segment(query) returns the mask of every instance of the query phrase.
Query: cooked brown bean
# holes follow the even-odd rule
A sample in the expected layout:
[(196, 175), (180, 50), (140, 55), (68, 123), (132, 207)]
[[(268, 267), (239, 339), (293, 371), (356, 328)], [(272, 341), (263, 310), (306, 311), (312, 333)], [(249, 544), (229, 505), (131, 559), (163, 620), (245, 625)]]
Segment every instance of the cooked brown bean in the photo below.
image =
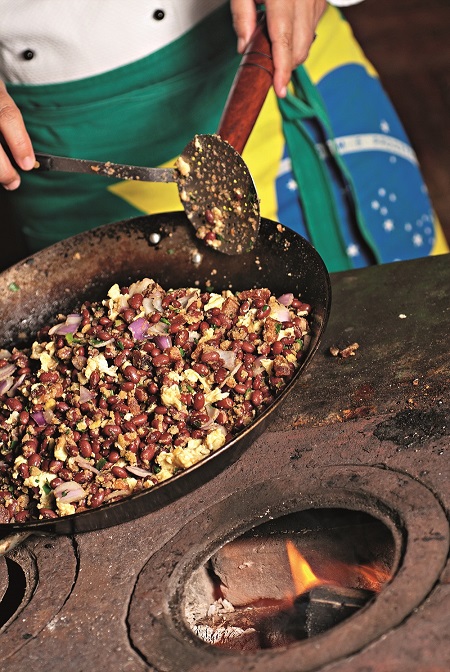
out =
[(92, 495), (90, 501), (90, 505), (92, 508), (96, 508), (100, 506), (103, 502), (105, 497), (105, 491), (103, 490), (99, 490), (94, 494)]
[(153, 362), (154, 366), (158, 368), (164, 366), (168, 365), (170, 363), (170, 359), (168, 355), (162, 353), (153, 357)]
[(125, 468), (124, 468), (120, 466), (114, 465), (111, 470), (113, 475), (117, 478), (126, 478), (128, 477), (128, 473)]
[(123, 371), (123, 375), (130, 381), (134, 383), (138, 383), (139, 382), (141, 377), (138, 371), (134, 366), (130, 365), (129, 365), (125, 367)]

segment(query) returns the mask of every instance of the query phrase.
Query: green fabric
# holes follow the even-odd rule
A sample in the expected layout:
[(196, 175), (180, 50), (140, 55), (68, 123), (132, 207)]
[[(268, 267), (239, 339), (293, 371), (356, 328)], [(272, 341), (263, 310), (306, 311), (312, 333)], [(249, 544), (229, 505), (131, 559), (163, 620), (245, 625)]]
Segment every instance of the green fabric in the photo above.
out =
[(310, 80), (304, 68), (299, 66), (293, 74), (292, 87), (285, 99), (279, 99), (279, 105), (282, 116), (283, 130), (291, 159), (293, 172), (295, 177), (307, 227), (313, 244), (319, 250), (329, 271), (352, 269), (351, 261), (347, 254), (340, 227), (340, 220), (335, 201), (330, 170), (317, 146), (319, 136), (320, 144), (341, 174), (353, 203), (354, 214), (359, 228), (371, 250), (376, 250), (359, 208), (352, 180), (337, 151), (333, 149), (333, 135), (326, 110), (320, 95)]
[[(236, 51), (236, 41), (229, 15), (229, 7), (225, 5), (170, 45), (141, 60), (104, 74), (71, 82), (37, 86), (8, 85), (8, 89), (21, 110), (36, 151), (89, 159), (156, 166), (170, 160), (178, 154), (196, 133), (207, 133), (215, 131), (240, 59)], [(72, 174), (31, 172), (22, 174), (22, 187), (15, 192), (5, 192), (0, 198), (8, 199), (15, 220), (23, 229), (32, 251), (89, 228), (140, 214), (134, 207), (107, 190), (114, 182), (109, 178)], [(217, 34), (222, 41), (217, 49)], [(0, 199), (0, 214), (3, 209)]]

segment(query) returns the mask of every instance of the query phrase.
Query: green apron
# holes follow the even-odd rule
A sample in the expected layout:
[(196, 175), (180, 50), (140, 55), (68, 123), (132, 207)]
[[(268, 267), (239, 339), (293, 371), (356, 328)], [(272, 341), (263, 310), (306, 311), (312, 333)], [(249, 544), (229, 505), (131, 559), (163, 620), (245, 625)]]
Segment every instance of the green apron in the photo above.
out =
[[(236, 51), (236, 39), (229, 16), (229, 8), (225, 5), (173, 43), (146, 58), (107, 73), (81, 80), (48, 85), (8, 85), (8, 90), (20, 108), (36, 151), (82, 158), (150, 166), (157, 166), (177, 156), (196, 133), (215, 132), (240, 59)], [(0, 201), (0, 213), (8, 206), (15, 224), (22, 228), (31, 252), (54, 242), (99, 225), (142, 214), (134, 207), (108, 190), (113, 182), (111, 178), (72, 174), (31, 172), (22, 174), (22, 185), (17, 191), (1, 194), (0, 198), (10, 201), (5, 205)], [(216, 43), (220, 34), (220, 50)]]
[[(352, 265), (348, 256), (340, 225), (340, 217), (334, 197), (330, 169), (326, 161), (334, 163), (334, 168), (346, 190), (350, 210), (366, 243), (378, 262), (376, 247), (359, 207), (354, 185), (350, 174), (335, 147), (334, 137), (325, 107), (317, 88), (312, 84), (303, 66), (294, 71), (292, 79), (292, 87), (285, 99), (278, 100), (283, 122), (283, 130), (292, 162), (292, 168), (297, 184), (299, 197), (312, 243), (320, 251), (329, 271), (352, 269)], [(322, 150), (318, 149), (317, 134), (320, 138)], [(316, 138), (311, 131), (314, 127)]]

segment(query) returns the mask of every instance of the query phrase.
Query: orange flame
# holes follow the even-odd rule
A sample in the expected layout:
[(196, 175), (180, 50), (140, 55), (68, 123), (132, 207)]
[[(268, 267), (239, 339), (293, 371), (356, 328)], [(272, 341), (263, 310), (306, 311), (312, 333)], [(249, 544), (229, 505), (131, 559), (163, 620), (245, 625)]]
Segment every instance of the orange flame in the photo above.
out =
[(376, 592), (380, 592), (384, 583), (390, 579), (390, 574), (383, 566), (367, 565), (350, 565), (337, 561), (325, 562), (322, 568), (322, 573), (327, 574), (330, 578), (318, 577), (313, 571), (310, 565), (298, 550), (292, 541), (286, 541), (286, 547), (296, 596), (300, 595), (319, 585), (337, 585), (364, 588)]
[(292, 541), (287, 541), (286, 546), (290, 567), (295, 589), (297, 596), (310, 590), (316, 586), (322, 585), (327, 582), (317, 577), (312, 570), (310, 566), (295, 546)]
[(355, 568), (355, 569), (364, 583), (366, 588), (375, 592), (379, 592), (381, 589), (384, 583), (390, 579), (390, 573), (385, 569), (381, 567), (361, 565)]

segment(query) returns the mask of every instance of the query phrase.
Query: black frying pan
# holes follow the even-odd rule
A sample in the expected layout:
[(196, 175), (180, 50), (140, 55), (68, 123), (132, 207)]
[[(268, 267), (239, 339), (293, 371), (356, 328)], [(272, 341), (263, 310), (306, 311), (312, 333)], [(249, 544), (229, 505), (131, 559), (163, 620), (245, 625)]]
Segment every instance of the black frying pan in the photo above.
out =
[(262, 432), (272, 411), (290, 391), (314, 354), (328, 319), (331, 298), (329, 276), (321, 258), (311, 245), (295, 232), (263, 218), (256, 245), (250, 253), (234, 256), (224, 255), (202, 244), (195, 236), (195, 232), (183, 211), (141, 217), (104, 226), (78, 235), (56, 244), (22, 261), (0, 274), (0, 348), (30, 342), (39, 328), (52, 321), (58, 312), (70, 312), (84, 300), (102, 299), (112, 284), (127, 285), (136, 280), (149, 276), (166, 289), (193, 286), (204, 288), (240, 290), (267, 286), (276, 296), (291, 291), (313, 306), (313, 332), (308, 354), (293, 378), (272, 405), (265, 409), (252, 425), (242, 431), (230, 442), (194, 466), (149, 490), (96, 509), (53, 520), (0, 525), (0, 534), (18, 532), (46, 532), (67, 534), (104, 528), (142, 516), (163, 506), (190, 492), (231, 464)]

